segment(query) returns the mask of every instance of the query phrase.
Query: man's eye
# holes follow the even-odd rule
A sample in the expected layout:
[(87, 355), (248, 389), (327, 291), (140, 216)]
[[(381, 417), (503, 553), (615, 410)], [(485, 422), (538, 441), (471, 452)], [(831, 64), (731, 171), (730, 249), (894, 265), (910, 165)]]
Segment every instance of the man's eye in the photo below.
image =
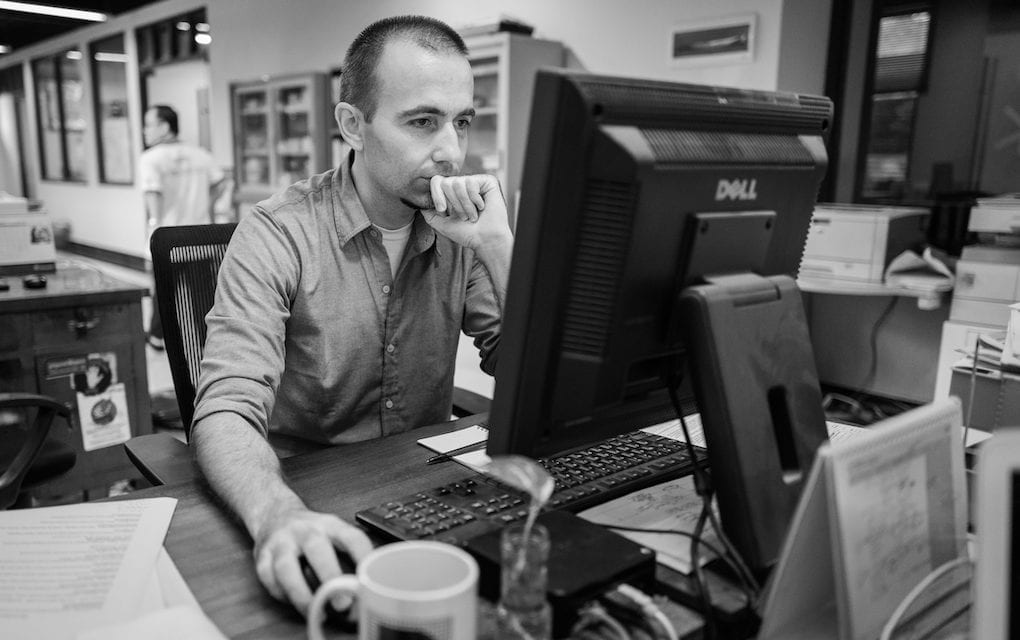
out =
[(465, 130), (471, 127), (472, 121), (467, 118), (461, 118), (456, 121), (457, 128)]
[(410, 121), (410, 124), (415, 127), (424, 128), (432, 126), (432, 120), (428, 118), (417, 118)]

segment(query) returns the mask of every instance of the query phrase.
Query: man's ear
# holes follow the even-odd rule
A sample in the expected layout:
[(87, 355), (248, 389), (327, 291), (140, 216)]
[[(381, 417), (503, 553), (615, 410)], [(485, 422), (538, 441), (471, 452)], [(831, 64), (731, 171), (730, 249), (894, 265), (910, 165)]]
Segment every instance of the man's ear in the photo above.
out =
[(336, 105), (334, 114), (342, 137), (354, 150), (359, 151), (363, 150), (363, 129), (365, 121), (363, 113), (360, 109), (346, 102), (340, 102)]

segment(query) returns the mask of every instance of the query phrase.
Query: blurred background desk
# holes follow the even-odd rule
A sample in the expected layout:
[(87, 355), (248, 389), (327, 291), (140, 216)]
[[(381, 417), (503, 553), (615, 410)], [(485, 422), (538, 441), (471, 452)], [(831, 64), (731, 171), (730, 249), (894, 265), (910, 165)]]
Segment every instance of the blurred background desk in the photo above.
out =
[(934, 294), (941, 304), (931, 309), (921, 309), (922, 293), (876, 285), (847, 283), (827, 284), (823, 281), (797, 279), (803, 293), (819, 378), (822, 383), (851, 391), (914, 404), (930, 402), (933, 398), (942, 326), (949, 316), (948, 293)]
[[(72, 407), (73, 430), (55, 426), (50, 437), (66, 439), (77, 452), (77, 463), (69, 473), (35, 490), (39, 497), (103, 495), (112, 482), (141, 477), (118, 444), (131, 436), (152, 433), (141, 301), (148, 292), (147, 288), (121, 282), (85, 265), (61, 261), (56, 272), (45, 274), (47, 287), (36, 289), (25, 288), (22, 276), (3, 276), (11, 288), (0, 292), (0, 391), (28, 391), (52, 396)], [(89, 378), (88, 364), (98, 365)], [(96, 406), (103, 398), (110, 401)]]

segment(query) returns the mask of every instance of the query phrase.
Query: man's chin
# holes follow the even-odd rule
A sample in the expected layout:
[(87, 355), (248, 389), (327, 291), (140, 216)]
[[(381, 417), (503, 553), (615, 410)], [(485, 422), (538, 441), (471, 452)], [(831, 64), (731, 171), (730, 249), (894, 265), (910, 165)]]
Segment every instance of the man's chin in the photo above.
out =
[(419, 210), (426, 210), (433, 209), (434, 207), (433, 201), (430, 195), (423, 195), (414, 200), (407, 198), (400, 198), (400, 202), (412, 209)]

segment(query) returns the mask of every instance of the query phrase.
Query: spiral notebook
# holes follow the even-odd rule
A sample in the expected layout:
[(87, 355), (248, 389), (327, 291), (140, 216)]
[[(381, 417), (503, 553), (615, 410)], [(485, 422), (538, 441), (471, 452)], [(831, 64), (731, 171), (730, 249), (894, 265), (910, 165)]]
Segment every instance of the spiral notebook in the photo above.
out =
[(943, 563), (960, 557), (966, 550), (966, 500), (960, 402), (954, 397), (908, 411), (871, 426), (860, 437), (822, 445), (799, 503), (766, 596), (759, 639), (837, 638), (841, 640), (876, 639), (898, 605), (918, 583)]

